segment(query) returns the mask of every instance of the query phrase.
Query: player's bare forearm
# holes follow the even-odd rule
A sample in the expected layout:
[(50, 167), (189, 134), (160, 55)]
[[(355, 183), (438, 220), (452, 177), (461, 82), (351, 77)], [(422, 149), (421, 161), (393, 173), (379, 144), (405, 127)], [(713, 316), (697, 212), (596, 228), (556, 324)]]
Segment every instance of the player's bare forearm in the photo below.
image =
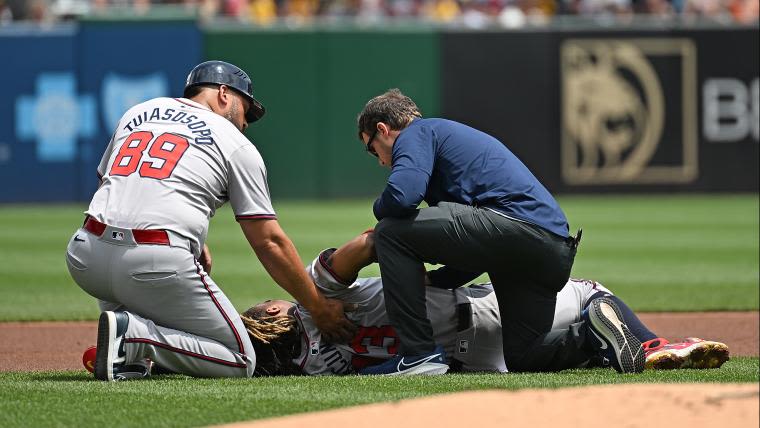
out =
[(356, 237), (340, 247), (331, 255), (329, 261), (332, 269), (339, 277), (348, 280), (352, 280), (356, 278), (360, 270), (365, 267), (376, 261), (376, 255), (374, 249), (374, 239), (372, 231), (368, 231)]

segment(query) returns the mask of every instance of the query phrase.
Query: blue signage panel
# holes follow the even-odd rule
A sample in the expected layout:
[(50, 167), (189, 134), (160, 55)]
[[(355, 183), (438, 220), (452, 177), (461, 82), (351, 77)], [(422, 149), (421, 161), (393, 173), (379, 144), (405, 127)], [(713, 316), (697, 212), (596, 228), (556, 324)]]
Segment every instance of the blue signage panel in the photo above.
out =
[(0, 102), (0, 178), (4, 191), (0, 193), (0, 202), (55, 201), (75, 200), (78, 195), (77, 147), (79, 139), (93, 136), (97, 127), (94, 95), (79, 90), (75, 70), (75, 39), (73, 26), (54, 30), (27, 32), (7, 30), (0, 31), (0, 51), (9, 65), (0, 69), (0, 81), (6, 82)]
[(0, 81), (7, 83), (0, 101), (0, 181), (5, 191), (0, 193), (0, 202), (69, 201), (89, 201), (98, 183), (96, 167), (120, 117), (128, 108), (142, 101), (161, 96), (181, 96), (185, 79), (191, 68), (201, 60), (202, 40), (200, 32), (194, 22), (176, 22), (86, 23), (79, 27), (67, 26), (48, 30), (32, 29), (0, 31), (0, 51), (11, 64), (0, 68)]

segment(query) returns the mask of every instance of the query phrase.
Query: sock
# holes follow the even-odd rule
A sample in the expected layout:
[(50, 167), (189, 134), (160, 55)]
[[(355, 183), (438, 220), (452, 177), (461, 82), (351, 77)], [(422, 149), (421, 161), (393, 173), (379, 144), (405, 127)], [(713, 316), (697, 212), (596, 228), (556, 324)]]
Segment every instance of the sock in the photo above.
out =
[(634, 336), (642, 342), (650, 341), (659, 337), (646, 327), (642, 322), (635, 314), (621, 299), (616, 296), (600, 291), (589, 298), (586, 307), (593, 300), (600, 297), (607, 297), (613, 300), (619, 308), (623, 316), (623, 320)]

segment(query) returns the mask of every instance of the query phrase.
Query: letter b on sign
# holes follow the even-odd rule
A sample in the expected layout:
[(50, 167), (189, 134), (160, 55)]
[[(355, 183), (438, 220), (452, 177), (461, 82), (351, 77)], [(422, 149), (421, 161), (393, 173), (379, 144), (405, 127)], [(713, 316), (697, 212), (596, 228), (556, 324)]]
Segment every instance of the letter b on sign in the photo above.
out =
[(706, 80), (703, 86), (703, 131), (707, 140), (714, 142), (736, 142), (751, 136), (755, 141), (759, 140), (760, 133), (758, 121), (760, 109), (758, 97), (759, 85), (756, 77), (748, 87), (741, 80), (729, 78), (714, 78)]

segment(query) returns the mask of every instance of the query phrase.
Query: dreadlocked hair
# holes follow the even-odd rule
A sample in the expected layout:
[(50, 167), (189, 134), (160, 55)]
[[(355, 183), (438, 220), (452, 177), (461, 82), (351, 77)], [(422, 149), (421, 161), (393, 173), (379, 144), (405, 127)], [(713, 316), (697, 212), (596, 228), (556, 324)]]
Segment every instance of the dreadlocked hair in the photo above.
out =
[(243, 315), (241, 317), (252, 341), (256, 340), (264, 344), (269, 344), (273, 341), (276, 341), (282, 335), (288, 332), (295, 327), (295, 319), (289, 316), (271, 316), (256, 318)]
[(267, 316), (254, 313), (251, 309), (240, 315), (248, 333), (256, 353), (256, 366), (254, 376), (267, 376), (298, 375), (302, 374), (300, 368), (291, 361), (300, 354), (300, 336), (295, 318), (291, 316)]

